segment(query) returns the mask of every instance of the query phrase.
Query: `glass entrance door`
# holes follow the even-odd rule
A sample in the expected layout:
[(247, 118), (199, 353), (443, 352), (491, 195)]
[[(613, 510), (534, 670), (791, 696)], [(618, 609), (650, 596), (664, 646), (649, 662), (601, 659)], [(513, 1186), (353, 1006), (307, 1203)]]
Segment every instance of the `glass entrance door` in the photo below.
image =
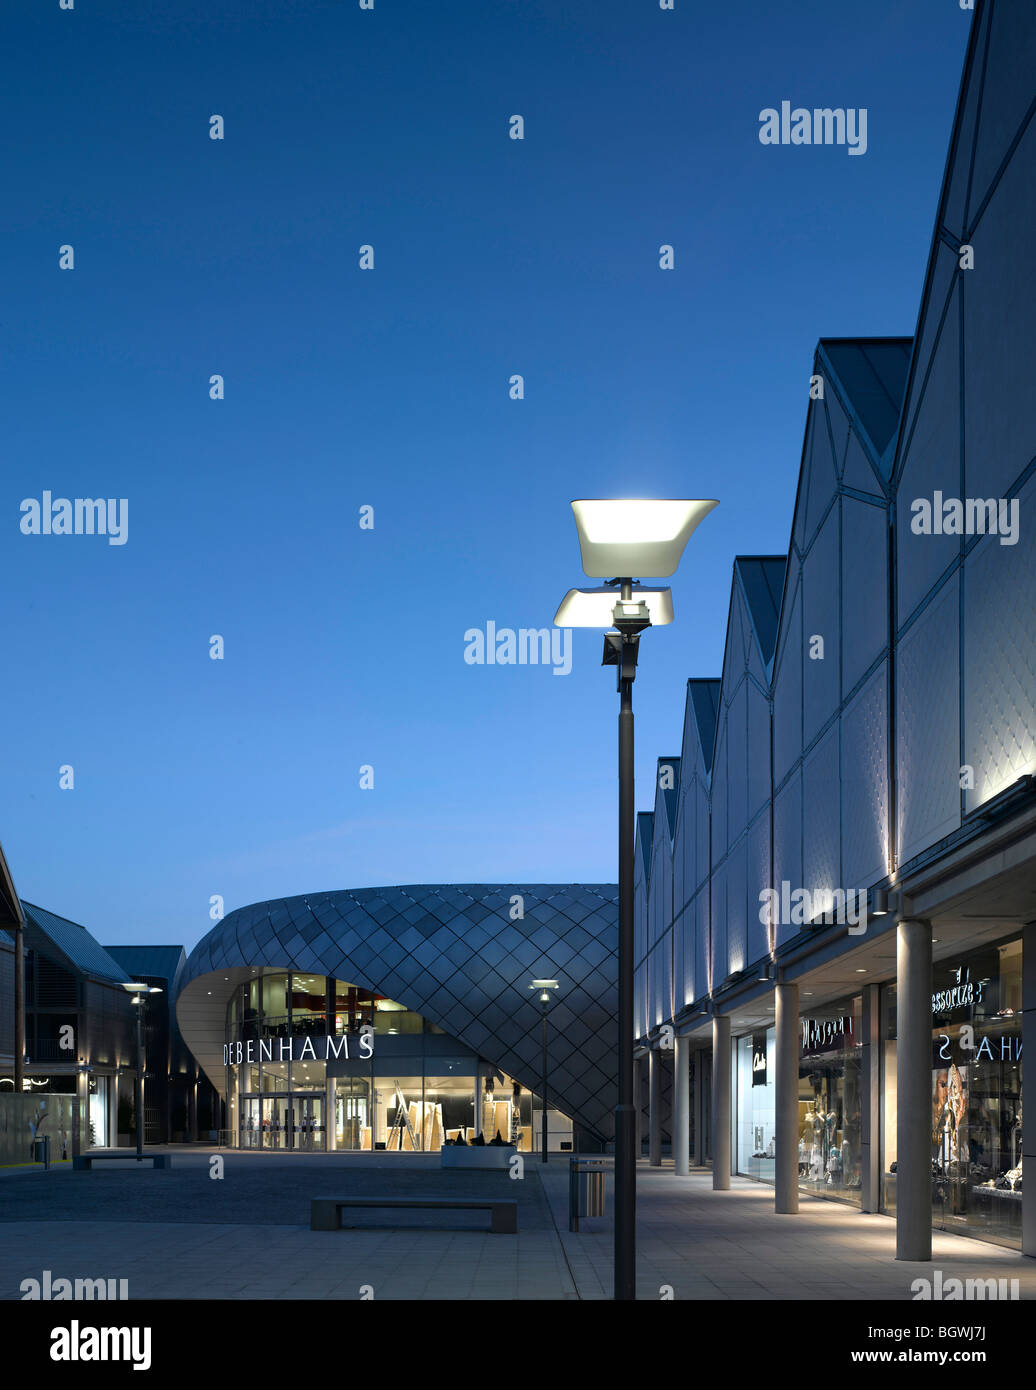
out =
[(260, 1099), (256, 1097), (242, 1097), (240, 1122), (241, 1126), (240, 1144), (241, 1148), (258, 1148), (260, 1144), (261, 1126)]
[(371, 1135), (369, 1105), (369, 1081), (365, 1078), (359, 1077), (351, 1078), (338, 1078), (336, 1085), (336, 1145), (338, 1149), (357, 1150), (371, 1148)]
[(290, 1146), (300, 1151), (323, 1151), (325, 1145), (324, 1096), (314, 1096), (294, 1095), (291, 1099), (291, 1104), (289, 1113), (290, 1125), (288, 1140)]
[(262, 1145), (263, 1149), (281, 1150), (287, 1147), (288, 1123), (289, 1118), (288, 1111), (288, 1096), (268, 1096), (262, 1098)]

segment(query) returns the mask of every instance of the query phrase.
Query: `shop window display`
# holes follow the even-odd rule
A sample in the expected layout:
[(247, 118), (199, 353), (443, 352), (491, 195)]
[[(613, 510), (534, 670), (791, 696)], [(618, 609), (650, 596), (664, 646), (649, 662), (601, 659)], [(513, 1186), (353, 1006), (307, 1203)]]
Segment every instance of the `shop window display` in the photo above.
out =
[[(1021, 940), (1016, 940), (934, 963), (932, 995), (932, 1080), (930, 1117), (933, 1225), (1017, 1246), (1021, 1244), (1022, 1124)], [(895, 1211), (896, 1162), (896, 991), (893, 985), (885, 991), (885, 1209)]]
[[(377, 1078), (375, 1082), (374, 1139), (376, 1146), (391, 1151), (407, 1151), (440, 1148), (442, 1140), (442, 1120), (440, 1108), (432, 1102), (425, 1102), (423, 1095), (423, 1078), (420, 1074), (391, 1079)], [(361, 1134), (361, 1148), (371, 1148), (370, 1135)]]
[(775, 1028), (738, 1038), (736, 1045), (737, 1145), (737, 1172), (772, 1185), (775, 1171), (775, 1101), (774, 1068)]
[(862, 1188), (861, 1144), (862, 1116), (861, 1103), (862, 1053), (860, 1045), (861, 996), (837, 1003), (801, 1019), (799, 1081), (799, 1129), (798, 1166), (800, 1191), (860, 1204)]

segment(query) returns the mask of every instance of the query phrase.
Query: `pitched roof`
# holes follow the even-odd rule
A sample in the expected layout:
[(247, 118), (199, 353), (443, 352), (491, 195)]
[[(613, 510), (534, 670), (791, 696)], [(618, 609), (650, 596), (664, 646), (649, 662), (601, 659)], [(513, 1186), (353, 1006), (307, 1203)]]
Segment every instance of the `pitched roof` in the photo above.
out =
[(711, 773), (715, 742), (721, 682), (719, 678), (692, 678), (687, 682), (691, 706), (697, 727), (706, 774)]
[(764, 666), (768, 667), (772, 659), (776, 642), (787, 561), (787, 556), (737, 556), (734, 567), (740, 576), (744, 597)]
[(660, 778), (656, 777), (656, 785), (663, 802), (669, 839), (673, 839), (675, 830), (680, 786), (680, 771), (681, 761), (680, 756), (659, 758), (657, 765), (659, 773), (663, 767), (671, 767), (673, 771), (673, 785), (669, 787), (662, 787)]
[(10, 870), (3, 852), (0, 846), (0, 926), (17, 926), (21, 913), (20, 903), (15, 891)]
[(55, 946), (75, 969), (103, 980), (121, 983), (125, 981), (125, 969), (107, 953), (86, 928), (21, 899), (28, 931), (27, 945), (32, 945), (33, 928)]
[(817, 350), (827, 361), (842, 396), (870, 445), (876, 462), (881, 459), (898, 428), (904, 397), (913, 341), (910, 337), (879, 339), (821, 339)]
[(644, 870), (646, 879), (650, 875), (651, 855), (653, 832), (654, 812), (639, 812), (637, 816), (637, 829), (639, 837)]

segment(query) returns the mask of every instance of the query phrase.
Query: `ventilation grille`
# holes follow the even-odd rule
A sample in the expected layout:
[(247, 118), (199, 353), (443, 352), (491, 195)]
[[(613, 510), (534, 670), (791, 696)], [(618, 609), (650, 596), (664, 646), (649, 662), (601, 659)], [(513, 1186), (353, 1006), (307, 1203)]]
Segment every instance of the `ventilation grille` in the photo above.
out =
[(78, 1005), (77, 980), (72, 973), (48, 959), (35, 954), (34, 965), (35, 1001), (38, 1007), (57, 1007), (75, 1009)]

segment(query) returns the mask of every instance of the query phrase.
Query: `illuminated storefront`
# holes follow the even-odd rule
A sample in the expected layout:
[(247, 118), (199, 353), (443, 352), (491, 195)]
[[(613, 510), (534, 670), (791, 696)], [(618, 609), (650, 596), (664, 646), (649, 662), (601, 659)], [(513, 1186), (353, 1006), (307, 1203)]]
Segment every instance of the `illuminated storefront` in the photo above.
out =
[(862, 999), (858, 996), (802, 1017), (800, 1030), (798, 1171), (800, 1191), (860, 1204), (862, 1183), (861, 1154), (862, 1098), (861, 1019)]
[[(932, 1222), (937, 1227), (1020, 1247), (1022, 1236), (1022, 940), (1018, 937), (934, 964), (932, 1006), (931, 1104)], [(884, 992), (883, 1025), (884, 1115), (884, 1209), (892, 1214), (896, 1206), (896, 988), (891, 984)]]
[[(798, 1184), (802, 1193), (843, 1200), (859, 1205), (861, 1186), (861, 1100), (860, 997), (856, 997), (801, 1016), (799, 1033), (798, 1134)], [(776, 1150), (775, 1089), (775, 1029), (771, 1027), (737, 1038), (735, 1051), (736, 1145), (736, 1172), (770, 1184), (774, 1182)]]
[(737, 1133), (736, 1138), (737, 1172), (770, 1183), (774, 1182), (774, 1136), (775, 1132), (773, 1055), (775, 1031), (772, 1027), (737, 1039), (736, 1058)]
[[(500, 1142), (531, 1152), (535, 1125), (538, 1136), (540, 1099), (413, 1011), (370, 990), (337, 979), (291, 972), (259, 973), (237, 988), (227, 1006), (226, 1081), (235, 1140), (240, 1147), (273, 1150), (344, 1150), (437, 1151), (447, 1142)], [(572, 1121), (553, 1109), (548, 1114), (548, 1143), (553, 1151), (572, 1148)]]

